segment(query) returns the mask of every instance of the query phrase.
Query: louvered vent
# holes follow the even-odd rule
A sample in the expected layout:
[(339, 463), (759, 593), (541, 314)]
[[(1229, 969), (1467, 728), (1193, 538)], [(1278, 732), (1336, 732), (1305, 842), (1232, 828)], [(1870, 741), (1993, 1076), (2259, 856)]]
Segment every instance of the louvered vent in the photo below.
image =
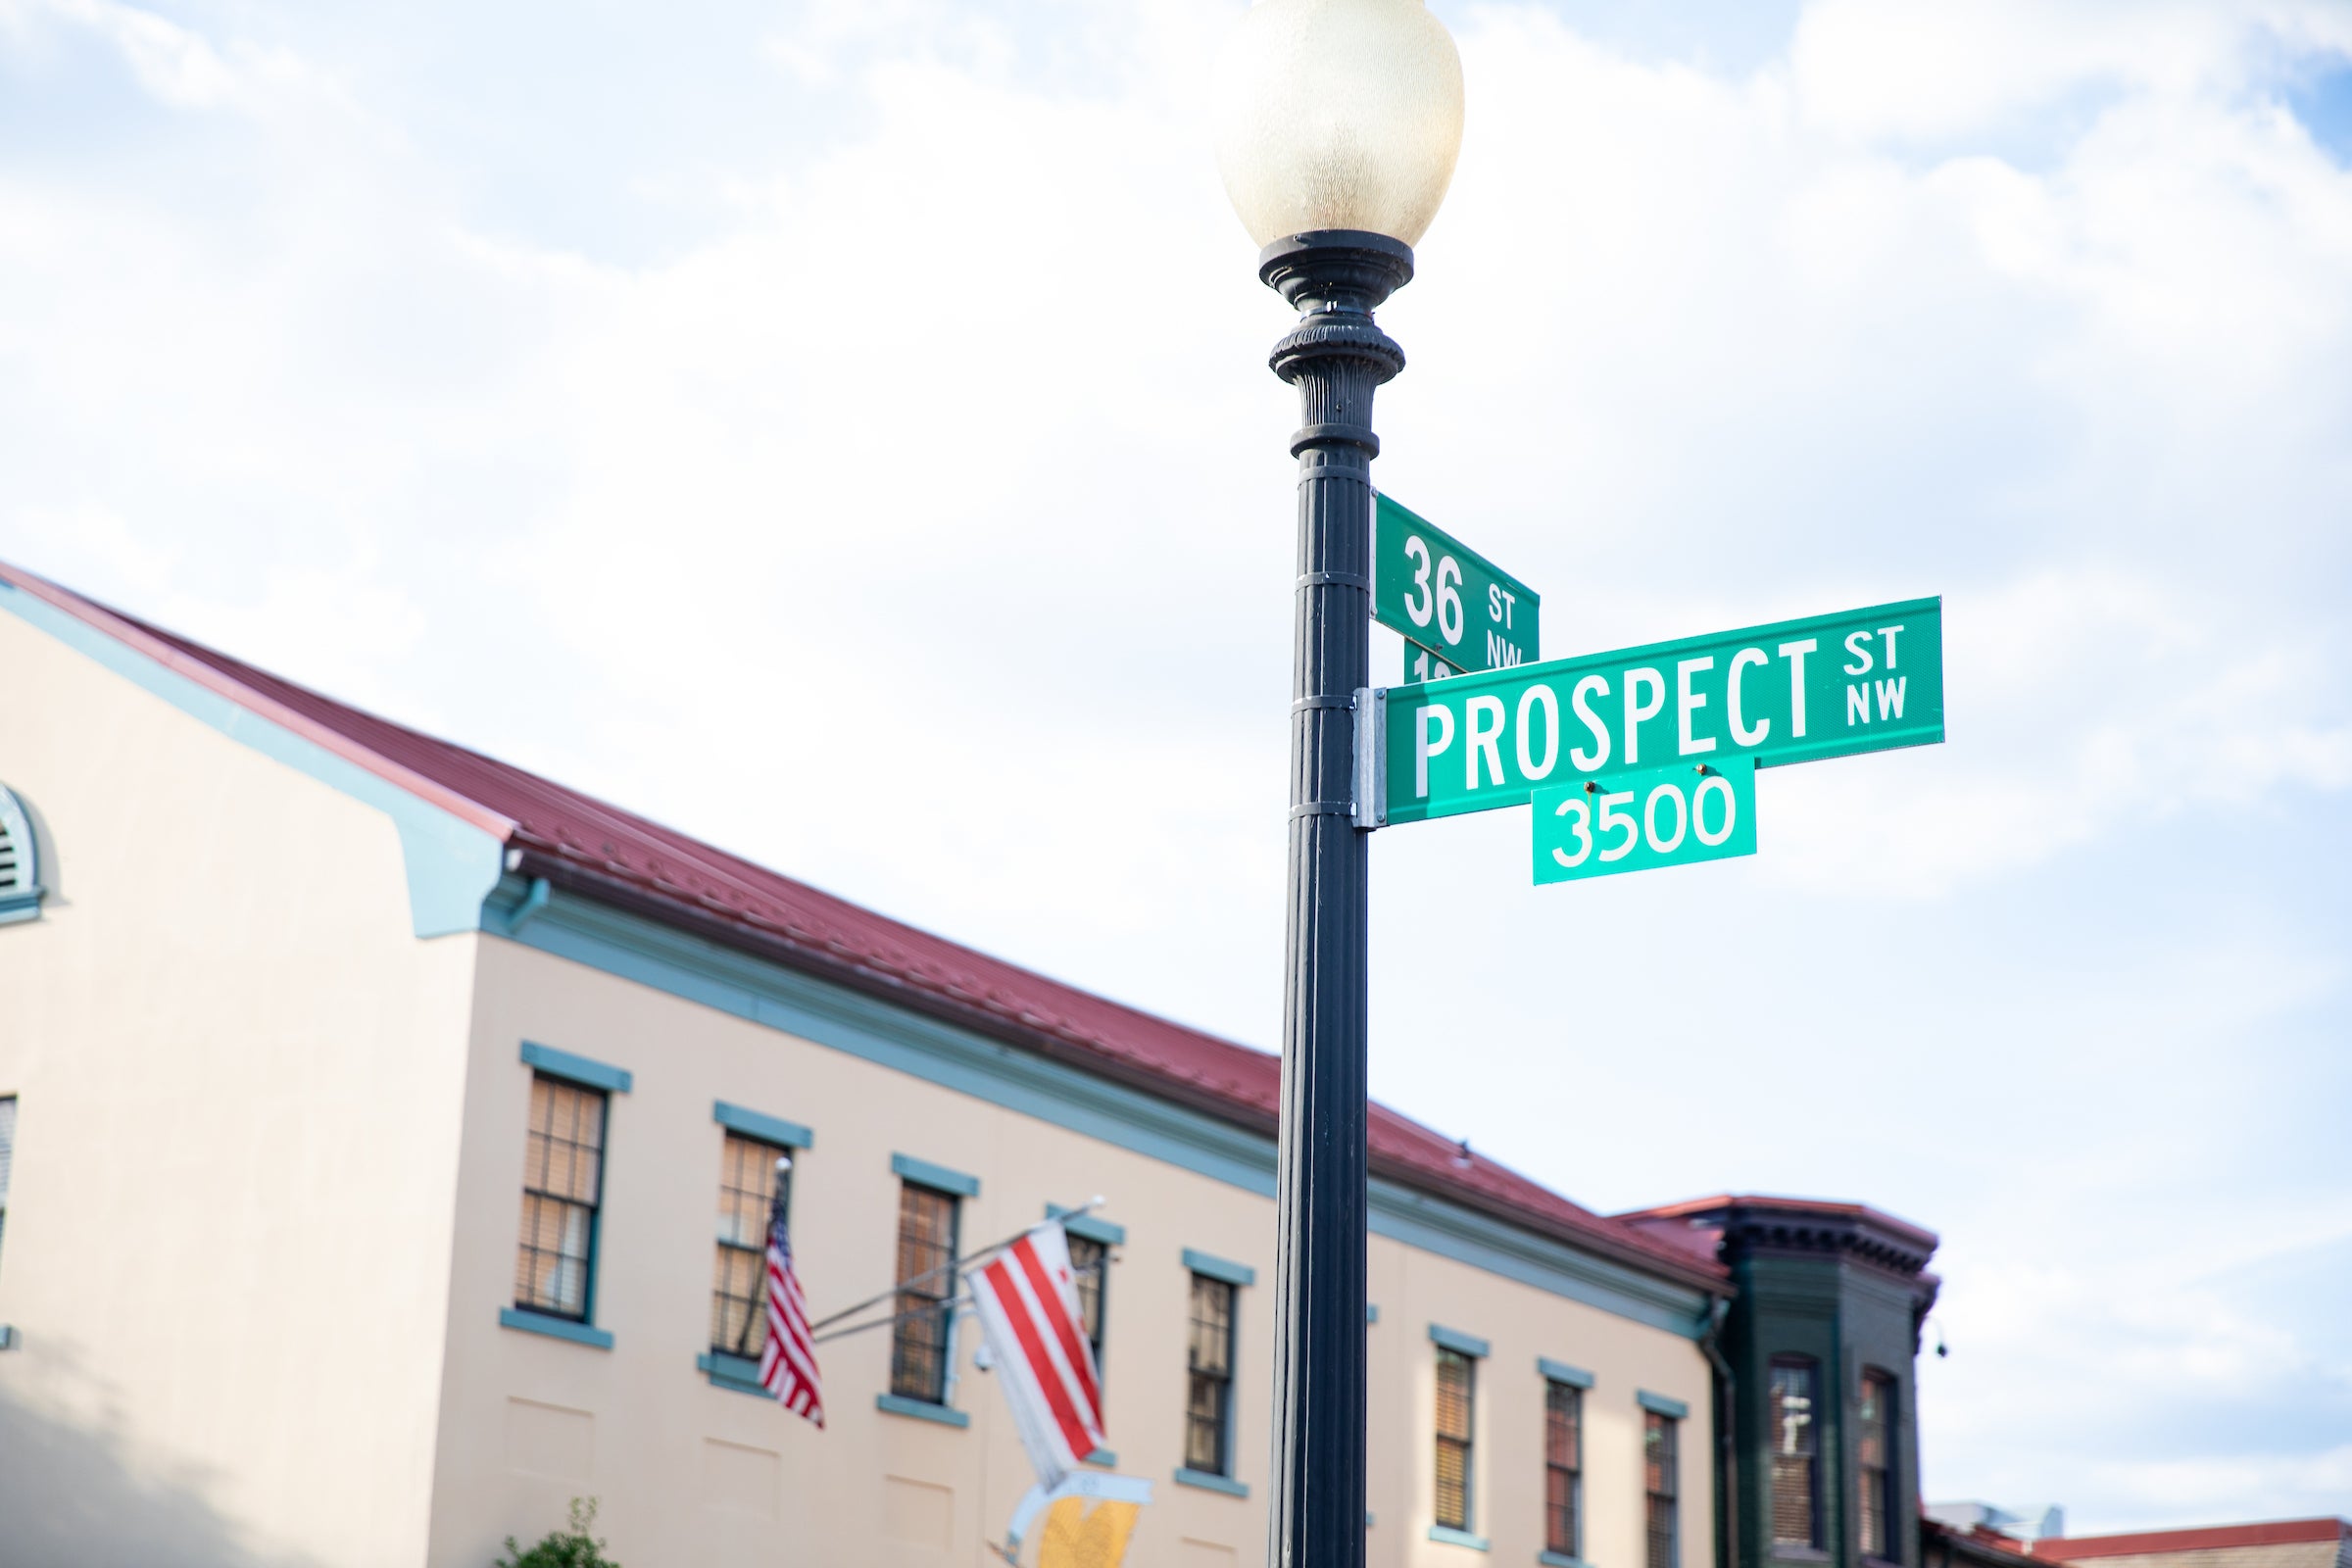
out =
[(0, 787), (0, 922), (34, 918), (38, 915), (41, 893), (37, 848), (29, 817), (19, 799), (5, 787)]

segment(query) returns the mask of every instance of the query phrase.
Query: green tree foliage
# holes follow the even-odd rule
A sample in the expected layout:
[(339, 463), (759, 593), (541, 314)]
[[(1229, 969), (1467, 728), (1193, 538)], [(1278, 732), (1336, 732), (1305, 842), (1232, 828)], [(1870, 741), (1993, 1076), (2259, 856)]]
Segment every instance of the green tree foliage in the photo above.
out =
[(572, 1498), (569, 1507), (569, 1529), (552, 1532), (525, 1551), (512, 1535), (505, 1540), (506, 1552), (493, 1568), (620, 1568), (619, 1564), (604, 1555), (605, 1542), (590, 1537), (598, 1505), (595, 1499)]

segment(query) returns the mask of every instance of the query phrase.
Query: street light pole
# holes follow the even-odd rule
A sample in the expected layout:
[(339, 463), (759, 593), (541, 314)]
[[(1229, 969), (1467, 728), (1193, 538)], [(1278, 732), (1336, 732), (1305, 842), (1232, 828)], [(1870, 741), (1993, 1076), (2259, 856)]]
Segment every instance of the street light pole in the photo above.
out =
[(1217, 71), (1217, 153), (1228, 195), (1260, 249), (1259, 275), (1300, 314), (1297, 327), (1276, 345), (1269, 364), (1300, 393), (1301, 422), (1290, 448), (1300, 463), (1278, 1189), (1274, 1422), (1268, 1554), (1269, 1568), (1361, 1568), (1364, 1558), (1366, 1379), (1368, 843), (1355, 815), (1356, 692), (1369, 684), (1375, 390), (1403, 369), (1403, 355), (1372, 314), (1413, 275), (1413, 252), (1447, 189), (1461, 139), (1463, 83), (1454, 44), (1421, 0), (1257, 0), (1230, 39)]
[(1265, 247), (1259, 275), (1300, 313), (1299, 324), (1274, 347), (1270, 367), (1299, 390), (1302, 424), (1291, 443), (1298, 462), (1298, 531), (1276, 1265), (1275, 1462), (1270, 1502), (1269, 1562), (1277, 1568), (1355, 1568), (1363, 1562), (1366, 1417), (1368, 835), (1354, 824), (1354, 694), (1368, 685), (1374, 390), (1403, 368), (1403, 352), (1374, 321), (1373, 311), (1412, 275), (1411, 248), (1383, 234), (1345, 229), (1297, 233)]

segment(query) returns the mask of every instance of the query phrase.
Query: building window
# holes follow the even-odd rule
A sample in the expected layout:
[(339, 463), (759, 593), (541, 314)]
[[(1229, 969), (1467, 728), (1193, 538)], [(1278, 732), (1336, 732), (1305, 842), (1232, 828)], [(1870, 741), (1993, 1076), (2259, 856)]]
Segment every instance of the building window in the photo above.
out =
[(1230, 1442), (1237, 1286), (1197, 1272), (1191, 1276), (1188, 1398), (1184, 1463), (1187, 1469), (1222, 1476), (1231, 1474)]
[(1079, 1303), (1082, 1328), (1092, 1350), (1100, 1388), (1103, 1367), (1103, 1332), (1109, 1249), (1107, 1243), (1064, 1233)]
[(1679, 1555), (1678, 1504), (1679, 1488), (1678, 1420), (1654, 1411), (1644, 1411), (1644, 1470), (1646, 1494), (1646, 1568), (1677, 1568)]
[(1823, 1545), (1819, 1500), (1817, 1364), (1809, 1358), (1778, 1355), (1770, 1364), (1767, 1403), (1772, 1459), (1771, 1507), (1774, 1544), (1817, 1549)]
[(956, 1197), (910, 1181), (902, 1181), (896, 1272), (900, 1289), (893, 1337), (890, 1392), (895, 1396), (935, 1404), (946, 1404), (952, 1344), (953, 1301), (957, 1282), (954, 1266), (958, 1241), (959, 1202)]
[(1582, 1390), (1572, 1384), (1547, 1379), (1545, 1383), (1545, 1411), (1546, 1550), (1560, 1556), (1581, 1557), (1581, 1507)]
[(13, 1152), (18, 1101), (14, 1096), (0, 1097), (0, 1240), (4, 1240), (6, 1216), (13, 1162)]
[(777, 1159), (786, 1155), (784, 1148), (731, 1132), (724, 1136), (716, 1226), (710, 1348), (723, 1353), (757, 1358), (763, 1350), (766, 1334), (765, 1253), (772, 1200), (789, 1196), (790, 1173), (776, 1170)]
[(1894, 1380), (1884, 1372), (1868, 1371), (1863, 1374), (1858, 1417), (1859, 1521), (1860, 1550), (1865, 1557), (1899, 1562), (1901, 1553), (1893, 1539), (1893, 1523), (1897, 1515), (1892, 1448), (1895, 1392)]
[(607, 1100), (605, 1093), (534, 1073), (532, 1081), (515, 1291), (516, 1307), (584, 1322), (588, 1320), (604, 1151)]
[(1472, 1527), (1473, 1492), (1473, 1434), (1476, 1359), (1461, 1351), (1440, 1346), (1436, 1351), (1436, 1524), (1467, 1533)]

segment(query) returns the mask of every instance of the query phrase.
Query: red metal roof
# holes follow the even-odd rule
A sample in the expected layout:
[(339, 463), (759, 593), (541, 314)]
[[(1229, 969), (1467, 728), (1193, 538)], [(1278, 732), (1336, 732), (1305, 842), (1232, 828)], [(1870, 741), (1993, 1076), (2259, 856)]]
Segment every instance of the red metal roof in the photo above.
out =
[[(96, 603), (2, 562), (0, 577), (201, 684), (500, 838), (522, 857), (523, 871), (911, 1004), (1267, 1133), (1278, 1113), (1279, 1058), (1087, 993), (873, 912), (645, 818), (493, 759), (369, 714)], [(1728, 1271), (1631, 1224), (1599, 1215), (1376, 1102), (1371, 1108), (1368, 1139), (1373, 1171), (1682, 1283), (1721, 1293)]]
[(2352, 1523), (2337, 1517), (2311, 1518), (2078, 1538), (2044, 1538), (2034, 1543), (2032, 1550), (2036, 1557), (2067, 1562), (2110, 1556), (2155, 1554), (2233, 1547), (2287, 1544), (2342, 1540), (2352, 1535)]

